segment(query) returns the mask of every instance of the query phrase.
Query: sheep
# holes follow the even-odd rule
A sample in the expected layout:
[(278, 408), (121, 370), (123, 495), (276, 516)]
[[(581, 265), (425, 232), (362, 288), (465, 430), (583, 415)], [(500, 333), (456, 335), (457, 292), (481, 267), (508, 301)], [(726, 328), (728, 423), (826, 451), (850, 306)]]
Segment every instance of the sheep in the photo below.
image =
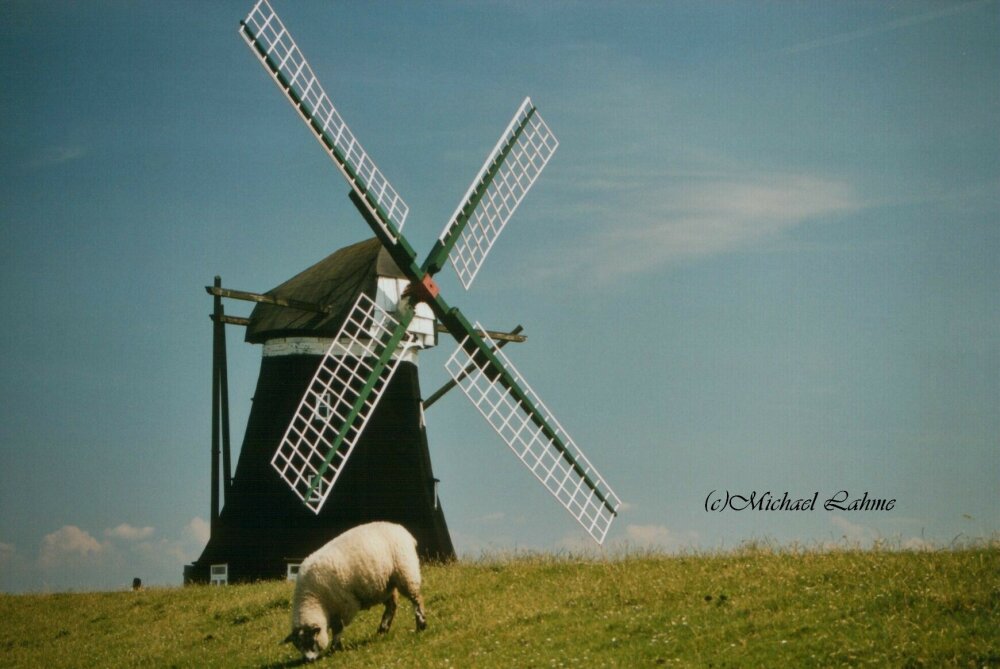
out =
[(359, 611), (384, 602), (385, 609), (377, 630), (381, 634), (388, 632), (397, 608), (398, 590), (414, 604), (417, 631), (425, 630), (427, 624), (420, 591), (421, 577), (415, 538), (402, 526), (386, 522), (373, 522), (347, 530), (310, 555), (301, 563), (292, 601), (291, 633), (282, 643), (292, 643), (309, 662), (318, 658), (331, 644), (328, 628), (333, 630), (332, 648), (340, 648), (341, 633)]

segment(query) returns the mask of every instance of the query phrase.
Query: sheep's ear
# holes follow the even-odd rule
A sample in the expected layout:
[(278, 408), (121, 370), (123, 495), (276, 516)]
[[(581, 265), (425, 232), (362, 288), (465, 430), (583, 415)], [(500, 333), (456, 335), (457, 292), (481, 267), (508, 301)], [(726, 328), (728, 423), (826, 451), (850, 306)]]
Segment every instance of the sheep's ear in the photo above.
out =
[(292, 632), (282, 641), (281, 641), (279, 645), (287, 644), (289, 643), (293, 643), (294, 639), (294, 632)]

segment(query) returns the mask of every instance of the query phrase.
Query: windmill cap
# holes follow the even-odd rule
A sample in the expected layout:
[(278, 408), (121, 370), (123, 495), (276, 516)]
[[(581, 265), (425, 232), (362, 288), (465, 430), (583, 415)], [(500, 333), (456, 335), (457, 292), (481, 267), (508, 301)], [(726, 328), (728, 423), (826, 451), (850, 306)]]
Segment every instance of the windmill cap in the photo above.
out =
[(256, 305), (250, 316), (245, 338), (248, 343), (262, 343), (270, 339), (293, 336), (331, 337), (336, 334), (346, 314), (362, 291), (375, 299), (378, 277), (406, 278), (376, 237), (340, 249), (267, 292), (271, 296), (323, 306), (330, 311), (325, 313), (261, 303)]

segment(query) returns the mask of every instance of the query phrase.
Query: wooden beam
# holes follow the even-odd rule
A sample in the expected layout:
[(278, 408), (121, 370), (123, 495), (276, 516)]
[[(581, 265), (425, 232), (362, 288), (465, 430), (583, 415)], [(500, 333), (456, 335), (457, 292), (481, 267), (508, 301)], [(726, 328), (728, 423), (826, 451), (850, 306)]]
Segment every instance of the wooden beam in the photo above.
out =
[(328, 315), (332, 311), (329, 307), (294, 299), (276, 297), (262, 294), (223, 288), (219, 286), (205, 286), (206, 290), (210, 295), (267, 304)]
[[(471, 364), (460, 373), (457, 380), (454, 379), (447, 382), (443, 385), (423, 402), (423, 409), (427, 409), (454, 387), (470, 373), (476, 368)], [(493, 338), (496, 343), (494, 350), (502, 348), (508, 343), (512, 341), (524, 341), (525, 337), (517, 337), (523, 328), (519, 324), (509, 333), (501, 333), (507, 338)]]
[[(324, 314), (331, 313), (331, 309), (318, 304), (287, 298), (281, 298), (262, 294), (224, 288), (220, 286), (206, 286), (206, 291), (213, 296), (229, 298), (268, 304), (305, 311)], [(528, 337), (515, 333), (510, 333), (499, 331), (485, 330), (479, 332), (480, 336), (487, 335), (495, 341), (522, 343), (526, 341)], [(246, 326), (249, 324), (249, 319), (245, 318), (223, 315), (222, 323)], [(436, 332), (449, 332), (444, 325), (436, 323)]]
[[(248, 326), (250, 321), (249, 318), (232, 316), (223, 314), (220, 319), (222, 323), (227, 324), (244, 326)], [(213, 313), (208, 316), (215, 322), (216, 317)]]
[[(522, 343), (528, 340), (526, 336), (518, 334), (521, 330), (520, 325), (516, 330), (509, 333), (500, 331), (486, 330), (481, 330), (477, 331), (480, 336), (488, 336), (495, 341)], [(435, 327), (437, 332), (450, 332), (447, 328), (439, 322)]]

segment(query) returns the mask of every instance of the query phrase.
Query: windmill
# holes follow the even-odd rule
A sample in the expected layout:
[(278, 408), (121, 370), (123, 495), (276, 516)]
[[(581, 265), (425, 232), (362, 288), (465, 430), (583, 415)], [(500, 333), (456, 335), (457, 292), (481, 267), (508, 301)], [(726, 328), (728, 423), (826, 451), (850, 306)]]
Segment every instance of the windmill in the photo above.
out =
[(239, 33), (350, 185), (349, 197), (376, 236), (380, 250), (409, 285), (391, 301), (379, 300), (363, 290), (339, 318), (339, 328), (320, 359), (270, 461), (271, 469), (307, 510), (320, 515), (328, 501), (337, 497), (342, 474), (351, 471), (352, 456), (367, 437), (367, 428), (390, 392), (397, 372), (408, 355), (429, 345), (418, 324), (429, 314), (458, 344), (445, 364), (447, 373), (520, 460), (598, 544), (603, 543), (621, 501), (481, 325), (470, 323), (460, 310), (445, 301), (433, 277), (450, 261), (465, 290), (469, 289), (499, 235), (556, 150), (558, 142), (528, 97), (523, 101), (422, 263), (402, 233), (408, 213), (407, 205), (371, 159), (333, 105), (293, 38), (267, 0), (260, 0), (240, 25)]

